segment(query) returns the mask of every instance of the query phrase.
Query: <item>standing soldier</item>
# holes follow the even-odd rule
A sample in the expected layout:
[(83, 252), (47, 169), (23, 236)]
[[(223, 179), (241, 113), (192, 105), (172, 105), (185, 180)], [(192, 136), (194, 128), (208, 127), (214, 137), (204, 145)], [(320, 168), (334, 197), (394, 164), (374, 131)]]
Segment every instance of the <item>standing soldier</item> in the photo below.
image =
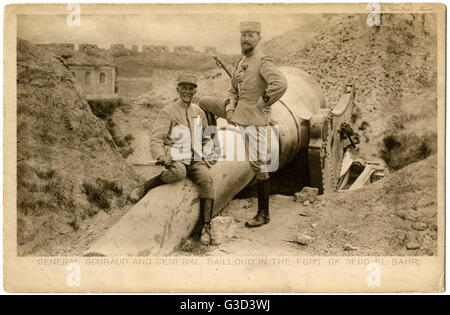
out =
[[(215, 97), (203, 97), (200, 101), (200, 106), (204, 110), (226, 119), (231, 124), (236, 124), (244, 127), (251, 126), (259, 127), (263, 126), (268, 127), (271, 120), (271, 105), (281, 98), (287, 90), (287, 79), (277, 68), (269, 57), (265, 56), (257, 47), (261, 39), (261, 26), (259, 22), (241, 22), (240, 27), (241, 35), (240, 39), (242, 51), (242, 55), (233, 65), (230, 88), (226, 100)], [(258, 160), (249, 162), (255, 173), (258, 189), (258, 211), (255, 217), (245, 223), (247, 227), (257, 227), (269, 223), (269, 210), (270, 179), (266, 168), (262, 168), (264, 161)], [(256, 142), (250, 138), (257, 137), (256, 141), (261, 143), (266, 147), (267, 134), (257, 135), (250, 133), (249, 146)], [(257, 145), (249, 148), (245, 140), (247, 155), (249, 150), (256, 149)], [(264, 130), (271, 130), (268, 128), (260, 128)]]
[[(210, 225), (214, 201), (213, 181), (206, 163), (203, 159), (203, 146), (207, 145), (211, 138), (203, 137), (204, 130), (208, 125), (206, 117), (202, 109), (192, 102), (197, 86), (197, 79), (194, 75), (184, 74), (177, 78), (177, 89), (180, 99), (175, 102), (165, 106), (160, 112), (153, 127), (150, 146), (152, 156), (157, 159), (158, 163), (165, 166), (166, 170), (159, 174), (147, 180), (137, 193), (139, 200), (149, 190), (163, 184), (178, 182), (188, 176), (200, 187), (200, 207), (203, 224), (200, 240), (202, 244), (207, 245), (211, 244)], [(202, 146), (199, 148), (202, 152), (195, 151), (196, 147), (195, 141), (201, 141)], [(203, 139), (195, 139), (196, 135)], [(203, 129), (196, 130), (201, 125)]]

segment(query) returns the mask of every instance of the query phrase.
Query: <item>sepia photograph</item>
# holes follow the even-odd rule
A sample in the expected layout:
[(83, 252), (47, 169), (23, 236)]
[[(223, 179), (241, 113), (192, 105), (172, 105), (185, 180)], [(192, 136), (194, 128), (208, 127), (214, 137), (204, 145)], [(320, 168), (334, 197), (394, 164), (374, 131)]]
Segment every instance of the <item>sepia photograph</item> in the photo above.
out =
[[(400, 286), (380, 286), (376, 276), (372, 286), (366, 276), (381, 265), (395, 274), (404, 266), (428, 272), (430, 283), (411, 282), (411, 290), (440, 291), (444, 289), (445, 195), (445, 5), (435, 4), (371, 4), (302, 5), (298, 4), (46, 5), (16, 5), (5, 8), (5, 33), (4, 118), (5, 260), (26, 261), (33, 266), (59, 267), (64, 275), (80, 266), (114, 274), (132, 273), (137, 264), (147, 262), (153, 275), (168, 264), (179, 272), (207, 268), (236, 268), (241, 273), (257, 273), (248, 284), (237, 285), (236, 291), (321, 291), (384, 290), (408, 290), (401, 276), (390, 278)], [(321, 285), (329, 279), (325, 271), (317, 284), (301, 287), (296, 283), (275, 285), (273, 278), (261, 279), (265, 267), (272, 273), (289, 273), (282, 268), (315, 268), (316, 275), (340, 261), (343, 268), (360, 268), (364, 287)], [(93, 280), (84, 288), (96, 291), (124, 290), (139, 291), (227, 290), (233, 277), (214, 287), (201, 289), (195, 284), (186, 281), (187, 288), (159, 286), (102, 286)], [(10, 287), (26, 291), (44, 289), (31, 285)], [(65, 275), (61, 286), (49, 283), (50, 290), (64, 291)], [(284, 274), (279, 283), (294, 281)], [(16, 264), (8, 270), (18, 276)], [(66, 290), (84, 290), (83, 285)]]

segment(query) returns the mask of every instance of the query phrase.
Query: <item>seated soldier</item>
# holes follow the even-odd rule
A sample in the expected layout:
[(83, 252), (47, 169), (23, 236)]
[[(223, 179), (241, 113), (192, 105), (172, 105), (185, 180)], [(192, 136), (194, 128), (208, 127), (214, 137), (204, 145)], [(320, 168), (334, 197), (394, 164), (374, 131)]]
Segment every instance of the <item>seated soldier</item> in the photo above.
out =
[[(203, 137), (203, 131), (208, 125), (205, 114), (202, 109), (192, 102), (197, 86), (197, 79), (194, 75), (184, 74), (177, 78), (177, 90), (180, 100), (165, 106), (160, 112), (153, 127), (150, 145), (152, 156), (157, 159), (158, 163), (165, 166), (166, 170), (159, 174), (147, 180), (138, 194), (142, 197), (149, 190), (160, 185), (181, 181), (188, 175), (200, 188), (200, 207), (203, 223), (200, 241), (205, 245), (211, 245), (210, 224), (214, 200), (213, 181), (208, 168), (208, 162), (204, 161), (202, 152), (196, 152), (195, 141), (200, 141), (201, 145), (200, 150), (212, 140), (208, 137)], [(194, 139), (194, 132), (195, 126), (200, 126), (201, 122), (201, 134), (197, 131), (196, 135), (200, 134), (201, 139)]]

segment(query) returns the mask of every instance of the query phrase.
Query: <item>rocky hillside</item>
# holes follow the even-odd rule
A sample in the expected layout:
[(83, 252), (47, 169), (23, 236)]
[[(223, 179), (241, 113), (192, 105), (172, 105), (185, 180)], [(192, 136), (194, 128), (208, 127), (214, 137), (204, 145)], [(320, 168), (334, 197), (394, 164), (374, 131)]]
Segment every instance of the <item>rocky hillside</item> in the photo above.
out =
[(369, 27), (366, 22), (367, 15), (342, 15), (324, 15), (322, 25), (317, 25), (308, 32), (316, 34), (311, 40), (299, 41), (308, 30), (304, 28), (292, 31), (264, 44), (264, 51), (273, 57), (278, 64), (291, 65), (302, 68), (317, 78), (326, 94), (327, 104), (331, 107), (335, 105), (346, 83), (354, 83), (356, 87), (356, 108), (354, 116), (354, 128), (362, 136), (359, 155), (364, 158), (371, 159), (381, 155), (391, 169), (398, 169), (414, 161), (424, 158), (436, 151), (436, 118), (437, 114), (436, 87), (436, 48), (436, 22), (432, 14), (383, 14), (381, 27)]
[(79, 229), (84, 219), (94, 216), (98, 212), (109, 212), (120, 211), (126, 203), (128, 194), (137, 182), (137, 177), (133, 170), (125, 163), (104, 123), (93, 114), (88, 104), (80, 98), (79, 91), (72, 80), (70, 72), (63, 61), (41, 48), (19, 39), (17, 49), (17, 175), (18, 255), (51, 255), (54, 242)]

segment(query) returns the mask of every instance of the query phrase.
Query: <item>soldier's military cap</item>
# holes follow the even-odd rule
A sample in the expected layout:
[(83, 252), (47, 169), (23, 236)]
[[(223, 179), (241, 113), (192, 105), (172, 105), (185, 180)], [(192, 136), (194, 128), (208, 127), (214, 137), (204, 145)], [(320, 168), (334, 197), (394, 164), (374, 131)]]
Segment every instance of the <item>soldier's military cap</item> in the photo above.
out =
[(240, 32), (261, 32), (261, 24), (260, 22), (252, 21), (244, 21), (240, 23)]
[(197, 86), (197, 78), (195, 75), (187, 73), (182, 73), (184, 74), (180, 74), (177, 79), (177, 84), (187, 83), (192, 84), (196, 86)]

